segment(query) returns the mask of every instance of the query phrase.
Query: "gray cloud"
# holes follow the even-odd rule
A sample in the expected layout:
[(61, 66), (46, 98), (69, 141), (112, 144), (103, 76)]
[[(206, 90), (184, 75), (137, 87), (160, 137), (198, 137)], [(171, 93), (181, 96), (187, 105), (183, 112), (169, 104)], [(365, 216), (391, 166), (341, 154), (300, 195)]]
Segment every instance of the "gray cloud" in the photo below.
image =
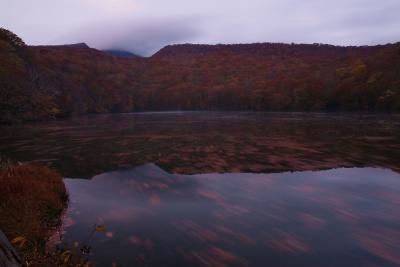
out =
[[(196, 21), (189, 19), (177, 19), (172, 20), (162, 20), (154, 21), (151, 23), (144, 23), (129, 31), (123, 32), (120, 36), (115, 48), (130, 49), (135, 52), (136, 51), (140, 54), (151, 54), (155, 52), (163, 46), (170, 44), (183, 42), (191, 40), (200, 35), (200, 30), (197, 28)], [(111, 47), (115, 44), (111, 42), (109, 46)]]
[(54, 44), (78, 42), (87, 42), (90, 46), (101, 49), (122, 49), (145, 55), (150, 55), (165, 45), (172, 43), (238, 43), (261, 42), (327, 43), (341, 45), (369, 45), (400, 41), (400, 0), (394, 0), (268, 0), (167, 0), (37, 0), (33, 1), (23, 0), (14, 0), (3, 3), (0, 12), (0, 24), (16, 32), (29, 44)]
[(57, 39), (56, 43), (75, 42), (86, 42), (89, 46), (101, 49), (116, 49), (129, 51), (139, 55), (148, 56), (156, 52), (162, 47), (169, 44), (194, 41), (201, 36), (201, 31), (199, 28), (200, 18), (191, 18), (183, 17), (181, 18), (165, 18), (137, 19), (128, 19), (117, 21), (98, 22), (90, 25), (88, 25)]

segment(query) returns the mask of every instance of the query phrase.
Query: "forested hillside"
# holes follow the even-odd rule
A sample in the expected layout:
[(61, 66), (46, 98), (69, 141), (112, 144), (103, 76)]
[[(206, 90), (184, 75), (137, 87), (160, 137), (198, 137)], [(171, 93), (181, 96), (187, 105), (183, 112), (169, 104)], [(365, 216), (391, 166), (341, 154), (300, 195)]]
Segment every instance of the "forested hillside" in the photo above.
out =
[(175, 45), (165, 47), (150, 58), (132, 57), (120, 57), (90, 48), (83, 44), (73, 45), (28, 47), (19, 37), (4, 29), (0, 29), (0, 122), (9, 122), (44, 119), (90, 113), (123, 112), (153, 110), (270, 110), (308, 111), (319, 110), (362, 111), (400, 111), (400, 43), (377, 46), (353, 47), (340, 47), (320, 44), (306, 45), (274, 44), (270, 43), (235, 45)]

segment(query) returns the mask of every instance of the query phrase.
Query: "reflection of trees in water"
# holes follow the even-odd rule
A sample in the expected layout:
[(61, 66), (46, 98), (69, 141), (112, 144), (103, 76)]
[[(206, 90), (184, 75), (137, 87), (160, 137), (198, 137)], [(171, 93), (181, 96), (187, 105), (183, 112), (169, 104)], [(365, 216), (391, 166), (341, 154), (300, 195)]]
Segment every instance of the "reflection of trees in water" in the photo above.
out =
[(89, 177), (106, 171), (153, 162), (169, 171), (186, 174), (216, 172), (274, 172), (294, 170), (312, 170), (346, 166), (380, 166), (398, 169), (400, 156), (399, 116), (359, 115), (342, 115), (291, 113), (206, 113), (183, 113), (116, 115), (92, 116), (19, 128), (9, 128), (0, 141), (5, 150), (19, 159), (31, 160), (44, 159), (52, 163), (68, 177)]

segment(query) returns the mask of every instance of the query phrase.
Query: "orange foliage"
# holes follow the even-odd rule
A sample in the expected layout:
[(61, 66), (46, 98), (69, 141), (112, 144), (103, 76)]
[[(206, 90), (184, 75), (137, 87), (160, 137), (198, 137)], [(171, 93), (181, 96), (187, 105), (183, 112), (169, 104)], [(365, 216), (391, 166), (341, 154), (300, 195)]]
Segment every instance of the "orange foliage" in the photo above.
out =
[(370, 111), (379, 110), (400, 111), (400, 43), (376, 46), (348, 47), (315, 44), (311, 45), (278, 44), (268, 43), (237, 45), (179, 45), (167, 46), (149, 58), (132, 57), (128, 58), (113, 56), (107, 53), (90, 48), (84, 45), (26, 47), (20, 39), (11, 33), (0, 35), (0, 121), (31, 120), (59, 117), (90, 113), (125, 112), (151, 110), (348, 110)]

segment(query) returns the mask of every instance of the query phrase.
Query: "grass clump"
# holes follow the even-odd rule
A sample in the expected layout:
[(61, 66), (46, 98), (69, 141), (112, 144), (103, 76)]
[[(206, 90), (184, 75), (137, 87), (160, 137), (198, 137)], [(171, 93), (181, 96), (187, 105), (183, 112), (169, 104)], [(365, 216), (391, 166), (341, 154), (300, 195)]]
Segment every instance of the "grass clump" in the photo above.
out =
[(15, 163), (5, 158), (0, 155), (0, 228), (14, 245), (21, 256), (25, 266), (86, 266), (83, 262), (71, 264), (71, 254), (67, 251), (48, 252), (46, 249), (46, 244), (49, 238), (60, 224), (63, 212), (67, 206), (68, 200), (68, 195), (62, 177), (55, 171), (46, 166), (34, 164), (27, 164)]

